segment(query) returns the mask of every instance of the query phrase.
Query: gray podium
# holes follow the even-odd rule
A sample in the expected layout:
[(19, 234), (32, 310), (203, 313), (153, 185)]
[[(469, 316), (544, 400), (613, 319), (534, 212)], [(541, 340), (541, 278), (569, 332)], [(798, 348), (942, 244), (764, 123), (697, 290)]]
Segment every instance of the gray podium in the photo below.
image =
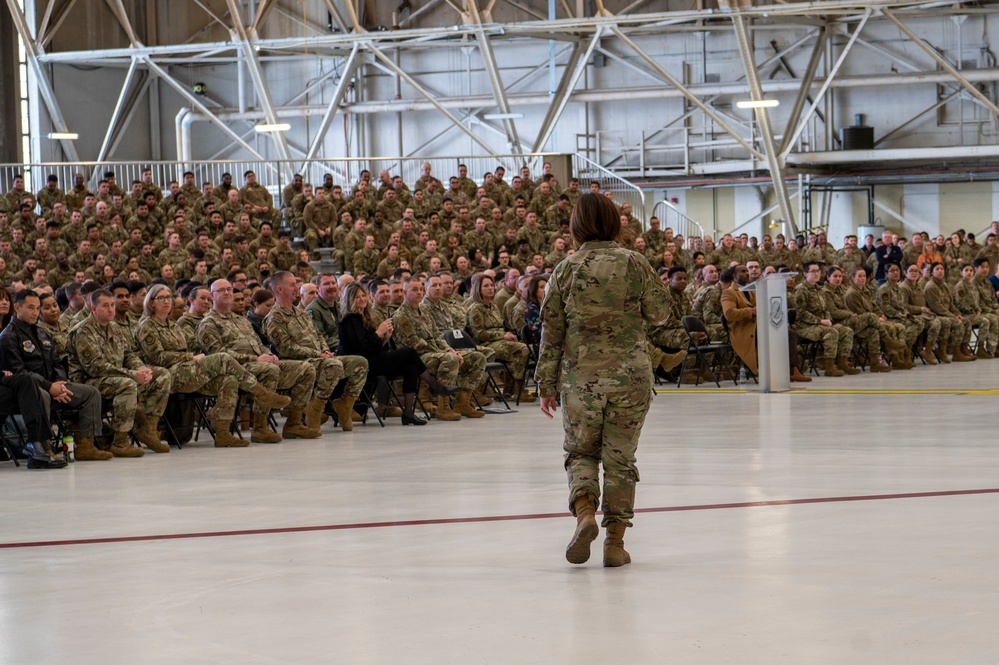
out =
[(788, 340), (788, 317), (786, 280), (797, 273), (773, 273), (739, 289), (745, 292), (755, 292), (757, 315), (757, 340), (759, 377), (759, 384), (762, 392), (777, 392), (790, 390), (790, 376)]

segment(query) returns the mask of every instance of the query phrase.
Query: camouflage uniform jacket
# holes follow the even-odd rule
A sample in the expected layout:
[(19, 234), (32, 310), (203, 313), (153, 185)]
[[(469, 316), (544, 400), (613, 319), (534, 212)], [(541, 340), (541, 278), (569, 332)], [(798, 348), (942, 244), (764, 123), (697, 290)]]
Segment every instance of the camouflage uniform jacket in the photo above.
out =
[(721, 297), (721, 288), (718, 283), (702, 288), (694, 299), (691, 309), (691, 313), (707, 325), (720, 325), (722, 316)]
[(189, 351), (196, 352), (198, 348), (196, 336), (196, 331), (198, 326), (204, 317), (196, 316), (189, 312), (185, 312), (176, 322), (186, 341), (188, 346)]
[(430, 316), (439, 330), (443, 331), (457, 328), (463, 329), (466, 325), (455, 325), (460, 322), (454, 319), (452, 310), (449, 303), (443, 299), (435, 303), (426, 297), (420, 304), (420, 310)]
[(819, 325), (821, 320), (825, 319), (832, 320), (832, 315), (821, 286), (817, 284), (810, 284), (804, 282), (795, 288), (796, 314), (796, 320), (798, 324), (809, 325)]
[(305, 309), (312, 321), (317, 331), (324, 339), (331, 350), (339, 347), (339, 301), (335, 302), (332, 308), (320, 297), (316, 297)]
[(963, 315), (978, 315), (982, 312), (978, 301), (977, 288), (963, 279), (955, 285), (953, 290), (954, 304), (957, 310)]
[(978, 296), (979, 302), (979, 306), (984, 314), (995, 313), (999, 306), (999, 302), (996, 297), (996, 290), (988, 279), (975, 275), (972, 280)]
[(287, 309), (280, 305), (276, 305), (264, 320), (264, 329), (270, 340), (273, 349), (280, 358), (300, 360), (316, 358), (330, 349), (325, 341), (317, 331), (309, 314), (299, 308)]
[(450, 348), (444, 340), (432, 317), (420, 308), (415, 308), (404, 302), (392, 316), (394, 328), (393, 339), (399, 348), (412, 348), (419, 354), (447, 352)]
[(241, 363), (255, 362), (259, 356), (269, 353), (261, 343), (248, 319), (235, 313), (223, 314), (211, 309), (196, 327), (196, 344), (208, 354), (226, 352)]
[(846, 299), (847, 287), (842, 283), (837, 287), (833, 287), (828, 284), (823, 288), (825, 300), (831, 313), (833, 322), (839, 322), (848, 319), (854, 314), (846, 304)]
[(645, 333), (645, 324), (658, 325), (667, 317), (669, 294), (647, 262), (637, 253), (621, 248), (615, 242), (586, 242), (575, 253), (556, 267), (547, 286), (541, 309), (542, 337), (536, 377), (542, 397), (553, 397), (559, 392), (578, 390), (590, 393), (623, 390), (652, 385), (652, 374)]
[(846, 290), (845, 297), (845, 303), (850, 310), (855, 313), (873, 313), (881, 317), (883, 313), (880, 307), (875, 303), (866, 287), (862, 289), (852, 286)]
[(890, 319), (897, 319), (908, 318), (908, 315), (913, 313), (908, 306), (908, 297), (900, 285), (887, 282), (878, 289), (878, 303), (886, 317)]
[(486, 344), (504, 340), (506, 331), (503, 315), (494, 302), (487, 305), (483, 303), (474, 303), (468, 311), (469, 326), (476, 344)]
[(121, 377), (134, 379), (137, 371), (143, 367), (141, 358), (132, 350), (132, 346), (120, 327), (112, 322), (106, 326), (99, 324), (92, 315), (81, 323), (70, 332), (68, 344), (69, 356), (69, 375), (72, 382), (85, 383), (91, 380), (108, 377)]
[(184, 362), (193, 360), (194, 354), (188, 350), (188, 342), (184, 333), (177, 324), (168, 318), (165, 323), (156, 318), (151, 316), (145, 318), (136, 330), (135, 335), (139, 354), (148, 365), (158, 366), (168, 369)]
[(955, 316), (959, 313), (955, 306), (951, 297), (946, 288), (941, 281), (936, 278), (932, 278), (925, 284), (924, 293), (926, 304), (933, 312), (939, 316)]

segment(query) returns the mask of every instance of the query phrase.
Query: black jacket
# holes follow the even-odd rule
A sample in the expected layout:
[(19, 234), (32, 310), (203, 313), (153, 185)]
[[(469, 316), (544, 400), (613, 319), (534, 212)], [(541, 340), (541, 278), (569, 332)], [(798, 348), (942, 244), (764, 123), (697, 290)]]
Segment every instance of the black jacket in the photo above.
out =
[(19, 320), (15, 316), (0, 334), (0, 364), (3, 368), (15, 374), (26, 372), (38, 375), (41, 379), (42, 388), (48, 391), (53, 381), (67, 381), (68, 377), (65, 368), (56, 360), (54, 343), (50, 336), (36, 325), (31, 326)]

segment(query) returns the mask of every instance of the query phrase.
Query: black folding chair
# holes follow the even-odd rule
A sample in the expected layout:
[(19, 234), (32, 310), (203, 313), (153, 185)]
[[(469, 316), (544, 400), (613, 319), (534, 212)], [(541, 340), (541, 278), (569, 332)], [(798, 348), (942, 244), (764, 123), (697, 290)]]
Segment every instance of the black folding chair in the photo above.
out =
[(708, 359), (713, 356), (715, 361), (714, 365), (720, 369), (724, 359), (734, 352), (730, 343), (700, 343), (698, 333), (703, 333), (707, 338), (708, 334), (703, 322), (697, 317), (688, 315), (681, 318), (681, 324), (688, 336), (687, 356), (681, 364), (677, 386), (681, 385), (683, 375), (688, 359), (693, 355), (696, 359), (698, 374), (695, 380), (695, 386), (699, 385), (701, 373), (706, 370), (720, 389), (720, 382)]
[(5, 417), (2, 422), (2, 432), (0, 432), (0, 447), (9, 460), (14, 462), (16, 467), (20, 467), (20, 464), (10, 441), (15, 440), (23, 451), (26, 444), (26, 434), (17, 420), (14, 413)]
[[(444, 339), (451, 348), (457, 350), (475, 350), (476, 348), (474, 341), (468, 331), (460, 329), (452, 329), (443, 331)], [(493, 391), (500, 399), (503, 403), (507, 411), (511, 411), (508, 403), (493, 375), (494, 372), (509, 372), (508, 368), (506, 364), (500, 361), (495, 361), (486, 363), (486, 382), (487, 388)], [(478, 401), (476, 398), (476, 403), (478, 407)]]

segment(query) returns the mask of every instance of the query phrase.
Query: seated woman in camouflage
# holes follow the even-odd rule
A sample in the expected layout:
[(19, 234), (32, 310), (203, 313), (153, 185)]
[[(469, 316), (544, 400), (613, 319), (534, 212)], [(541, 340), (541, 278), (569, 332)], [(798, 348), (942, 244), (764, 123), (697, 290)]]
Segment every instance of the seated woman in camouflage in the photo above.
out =
[(518, 401), (529, 402), (535, 401), (535, 397), (524, 388), (524, 379), (529, 352), (527, 345), (519, 341), (517, 335), (505, 329), (503, 315), (494, 302), (495, 286), (493, 278), (483, 273), (478, 273), (473, 276), (471, 284), (471, 294), (472, 304), (468, 311), (469, 326), (476, 344), (493, 350), (497, 359), (507, 364), (514, 382), (513, 389)]
[(170, 316), (173, 306), (173, 297), (168, 286), (156, 283), (148, 290), (144, 302), (145, 318), (137, 327), (135, 335), (139, 354), (147, 364), (167, 369), (172, 376), (172, 393), (198, 392), (217, 397), (208, 415), (215, 432), (215, 447), (238, 447), (248, 445), (248, 441), (234, 437), (229, 430), (234, 413), (239, 389), (250, 392), (260, 406), (280, 409), (288, 404), (291, 398), (273, 393), (262, 385), (231, 356), (226, 353), (196, 354), (189, 351), (185, 335)]

